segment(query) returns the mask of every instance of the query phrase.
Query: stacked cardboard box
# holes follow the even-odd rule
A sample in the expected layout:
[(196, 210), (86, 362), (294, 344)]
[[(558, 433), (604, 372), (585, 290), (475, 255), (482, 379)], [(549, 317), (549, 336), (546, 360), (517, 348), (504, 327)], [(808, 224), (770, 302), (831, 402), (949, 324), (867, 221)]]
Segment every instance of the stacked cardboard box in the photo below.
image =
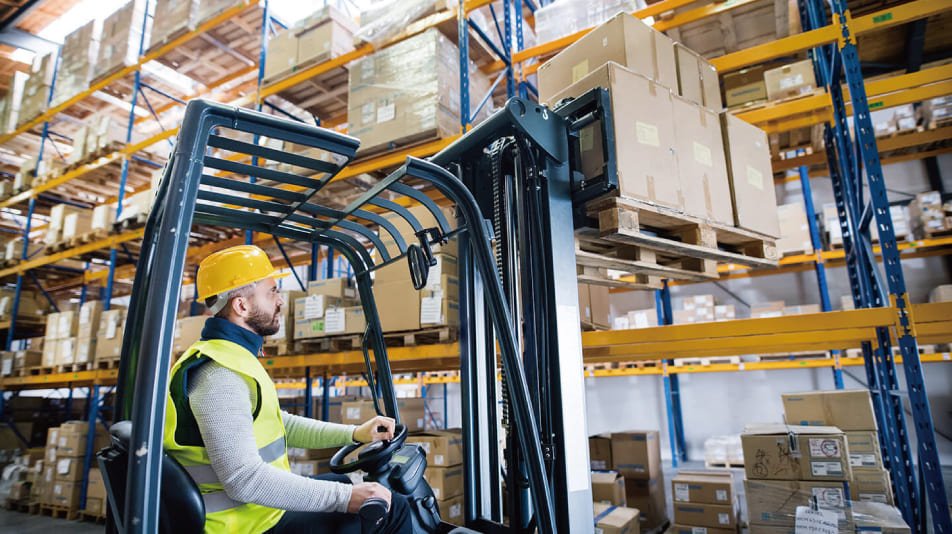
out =
[(70, 229), (74, 237), (76, 234), (76, 229), (88, 228), (92, 218), (92, 210), (72, 206), (65, 204), (57, 204), (51, 208), (49, 223), (47, 227), (44, 242), (49, 245), (57, 243), (66, 239), (65, 233), (67, 216), (75, 214), (75, 219), (72, 220), (72, 226)]
[[(78, 509), (87, 445), (89, 423), (85, 421), (72, 421), (48, 430), (43, 474), (39, 480), (42, 504), (60, 506), (73, 510)], [(94, 437), (93, 446), (93, 453), (109, 445), (109, 436), (105, 429), (98, 428)], [(94, 486), (93, 482), (95, 475), (90, 470), (90, 485)]]
[(783, 255), (812, 254), (814, 250), (812, 244), (809, 224), (806, 217), (805, 206), (801, 203), (793, 203), (778, 206), (777, 210), (780, 228), (780, 238), (776, 242), (778, 251)]
[(618, 330), (644, 328), (658, 326), (657, 310), (652, 308), (648, 309), (628, 311), (625, 315), (619, 316), (613, 318), (613, 329)]
[(923, 102), (920, 110), (922, 114), (923, 123), (931, 129), (947, 124), (952, 115), (952, 96), (945, 96), (936, 98)]
[(295, 321), (294, 316), (294, 305), (296, 300), (307, 295), (306, 291), (281, 291), (281, 297), (285, 304), (282, 308), (279, 318), (279, 327), (278, 332), (266, 338), (266, 344), (272, 344), (283, 343), (291, 340), (293, 333)]
[(238, 5), (242, 4), (242, 0), (201, 0), (197, 8), (196, 15), (196, 26), (199, 26), (209, 20)]
[(674, 503), (674, 525), (675, 533), (681, 529), (691, 533), (693, 528), (702, 529), (709, 534), (723, 534), (736, 532), (738, 525), (737, 503), (734, 493), (734, 484), (733, 475), (730, 471), (716, 472), (690, 472), (682, 471), (672, 479), (672, 491)]
[(928, 298), (928, 302), (932, 303), (939, 302), (945, 302), (952, 301), (952, 285), (948, 284), (938, 286), (931, 291)]
[(190, 346), (201, 338), (201, 334), (208, 316), (199, 315), (201, 316), (185, 317), (176, 319), (173, 343), (173, 357), (176, 358), (185, 352)]
[(634, 12), (637, 8), (636, 2), (632, 0), (605, 0), (597, 2), (593, 2), (586, 0), (561, 0), (539, 8), (535, 13), (535, 29), (540, 42), (549, 42), (601, 24), (621, 11), (628, 13)]
[[(839, 248), (843, 247), (842, 230), (839, 220), (837, 208), (834, 203), (824, 204), (822, 215), (824, 226), (830, 246), (834, 248)], [(898, 242), (909, 238), (911, 234), (911, 230), (909, 218), (909, 208), (905, 206), (890, 206), (890, 216), (893, 226), (894, 233)], [(878, 225), (872, 224), (870, 227), (871, 237), (874, 243), (879, 241), (878, 229)]]
[(723, 80), (725, 101), (728, 108), (737, 108), (765, 101), (767, 100), (767, 88), (764, 79), (765, 68), (761, 66), (756, 66), (725, 74)]
[[(425, 425), (424, 402), (422, 398), (415, 397), (411, 398), (397, 398), (397, 406), (401, 421), (407, 428), (409, 432), (423, 431)], [(341, 406), (342, 414), (342, 423), (347, 424), (360, 425), (377, 415), (373, 401), (369, 398), (350, 401), (344, 401)]]
[[(355, 288), (350, 287), (348, 278), (335, 278), (309, 282), (306, 296), (300, 295), (300, 292), (289, 293), (289, 298), (295, 297), (293, 302), (289, 302), (289, 307), (293, 307), (293, 322), (294, 326), (293, 339), (306, 339), (346, 333), (361, 333), (365, 325), (362, 314), (362, 308), (357, 305)], [(327, 327), (328, 320), (332, 322), (330, 332)]]
[[(48, 312), (49, 308), (49, 302), (42, 296), (31, 290), (23, 289), (20, 296), (19, 304), (17, 308), (17, 318), (35, 322), (43, 320)], [(15, 290), (11, 288), (0, 288), (0, 320), (9, 320), (12, 314), (15, 294)], [(18, 244), (23, 242), (18, 240)]]
[(611, 505), (599, 502), (595, 502), (593, 507), (596, 532), (603, 534), (638, 534), (640, 531), (640, 510), (628, 507)]
[(909, 206), (909, 215), (911, 222), (913, 235), (918, 239), (927, 238), (938, 233), (942, 233), (952, 230), (952, 202), (943, 203), (940, 192), (930, 191), (918, 194)]
[(118, 360), (120, 356), (125, 325), (126, 314), (126, 310), (113, 308), (107, 311), (103, 311), (100, 317), (100, 321), (96, 336), (97, 340), (95, 348), (95, 360), (97, 363), (102, 362), (114, 362)]
[(773, 174), (767, 139), (765, 132), (728, 113), (721, 113), (721, 119), (731, 192), (735, 226), (773, 237), (780, 237), (779, 223), (776, 211), (776, 196), (772, 178)]
[(153, 19), (153, 24), (150, 39), (150, 51), (182, 35), (193, 29), (197, 20), (199, 0), (157, 0)]
[(96, 342), (99, 329), (101, 315), (103, 310), (103, 301), (87, 301), (80, 307), (74, 357), (74, 363), (78, 364), (93, 363), (96, 352)]
[(605, 286), (586, 284), (578, 284), (579, 306), (579, 312), (581, 323), (584, 328), (589, 330), (593, 329), (598, 330), (607, 329), (611, 327), (613, 323), (610, 312), (610, 301), (609, 288)]
[(313, 417), (326, 421), (336, 423), (343, 423), (343, 403), (358, 400), (358, 397), (354, 395), (341, 395), (329, 398), (328, 407), (328, 417), (324, 419), (323, 412), (323, 399), (317, 395), (313, 400), (312, 411)]
[(610, 469), (624, 477), (625, 499), (626, 506), (635, 509), (638, 514), (640, 529), (646, 531), (653, 529), (666, 521), (666, 511), (664, 481), (660, 458), (660, 451), (658, 431), (631, 431), (627, 432), (595, 435), (589, 438), (589, 447), (591, 467), (593, 471)]
[(372, 43), (378, 49), (398, 34), (404, 28), (411, 23), (438, 12), (453, 7), (451, 0), (381, 0), (363, 5), (359, 15), (360, 27), (354, 36), (354, 44)]
[(296, 474), (308, 477), (317, 475), (330, 473), (330, 460), (338, 449), (334, 448), (327, 448), (323, 449), (289, 449), (288, 454), (290, 461), (291, 471)]
[(128, 196), (123, 200), (123, 207), (117, 221), (119, 222), (140, 217), (147, 217), (151, 211), (156, 192), (152, 189), (148, 189)]
[(795, 521), (796, 506), (809, 506), (812, 497), (816, 497), (818, 506), (836, 514), (841, 530), (852, 531), (853, 523), (849, 504), (851, 472), (849, 450), (845, 434), (839, 428), (827, 426), (806, 426), (775, 424), (755, 424), (746, 426), (741, 438), (745, 461), (745, 486), (749, 519), (754, 532), (759, 526), (793, 528)]
[(822, 425), (838, 427), (844, 431), (848, 445), (852, 476), (850, 491), (852, 500), (894, 504), (889, 475), (884, 469), (876, 420), (870, 395), (868, 390), (838, 390), (782, 394), (785, 416), (788, 422), (801, 425)]
[(29, 76), (25, 82), (17, 116), (17, 127), (21, 126), (36, 118), (46, 110), (57, 59), (54, 52), (35, 59)]
[[(398, 143), (407, 143), (433, 137), (444, 137), (458, 133), (460, 124), (459, 57), (456, 45), (436, 29), (432, 28), (420, 34), (387, 47), (352, 63), (349, 69), (348, 104), (349, 133), (361, 139), (361, 153), (367, 153), (389, 148)], [(470, 113), (475, 112), (490, 86), (488, 78), (478, 70), (470, 69)], [(482, 108), (474, 123), (486, 117), (491, 111), (488, 105)]]
[(99, 49), (99, 34), (96, 27), (96, 21), (90, 21), (65, 37), (62, 48), (60, 64), (56, 74), (56, 81), (53, 94), (52, 105), (57, 106), (88, 88), (91, 77), (93, 65), (95, 64)]
[(357, 28), (356, 23), (348, 16), (332, 6), (328, 5), (299, 21), (292, 27), (274, 36), (268, 43), (267, 59), (265, 66), (265, 80), (269, 81), (281, 78), (308, 66), (324, 62), (347, 53), (353, 51), (353, 34)]
[(75, 353), (76, 337), (78, 330), (78, 311), (65, 311), (49, 314), (47, 318), (42, 364), (45, 368), (61, 365), (69, 365), (73, 363), (73, 357)]
[(424, 475), (433, 490), (438, 502), (440, 513), (444, 520), (458, 525), (462, 523), (463, 501), (463, 485), (462, 462), (463, 458), (461, 430), (457, 429), (429, 431), (412, 435), (407, 438), (407, 442), (420, 444), (426, 453), (427, 465)]
[(94, 466), (89, 471), (85, 510), (89, 513), (104, 516), (108, 502), (107, 494), (102, 474), (99, 468)]

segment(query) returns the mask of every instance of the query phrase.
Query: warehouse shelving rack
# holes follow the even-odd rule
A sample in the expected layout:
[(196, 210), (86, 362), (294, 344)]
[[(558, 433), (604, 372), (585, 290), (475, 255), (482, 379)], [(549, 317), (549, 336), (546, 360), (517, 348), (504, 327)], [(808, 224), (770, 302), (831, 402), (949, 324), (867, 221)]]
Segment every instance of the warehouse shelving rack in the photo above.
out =
[[(518, 0), (506, 0), (503, 21), (505, 30), (503, 58), (481, 67), (485, 73), (498, 75), (493, 88), (498, 88), (504, 79), (507, 95), (536, 93), (527, 79), (539, 65), (525, 62), (553, 53), (578, 39), (584, 32), (522, 51), (522, 42), (507, 42), (512, 34), (509, 3)], [(307, 69), (269, 85), (261, 84), (261, 61), (234, 73), (221, 83), (239, 84), (234, 92), (255, 90), (231, 101), (237, 105), (260, 107), (273, 95), (372, 52), (374, 48), (368, 44), (347, 55)], [(941, 67), (867, 84), (869, 94), (883, 96), (870, 105), (889, 107), (950, 93), (948, 67)], [(834, 25), (815, 28), (771, 43), (718, 58), (714, 62), (722, 72), (840, 41), (841, 27)], [(66, 283), (80, 286), (106, 279), (108, 287), (116, 276), (132, 276), (134, 265), (116, 265), (116, 245), (137, 240), (142, 235), (131, 232), (51, 256), (31, 259), (11, 269), (0, 270), (0, 275), (17, 274), (19, 278), (28, 270), (94, 250), (110, 249), (112, 257), (108, 271), (88, 272)], [(833, 97), (825, 94), (751, 113), (742, 117), (774, 131), (822, 122), (830, 116), (821, 111), (833, 103)], [(676, 375), (689, 372), (718, 372), (739, 370), (832, 367), (857, 364), (857, 359), (842, 358), (837, 361), (765, 362), (699, 368), (635, 369), (611, 369), (591, 372), (593, 377), (617, 374), (665, 374), (675, 377), (675, 388), (667, 398), (677, 398)], [(0, 203), (3, 208), (29, 201), (31, 207), (38, 195), (116, 161), (121, 161), (125, 172), (138, 151), (175, 136), (178, 128), (171, 128), (140, 143), (128, 145), (111, 156)], [(309, 395), (312, 371), (323, 372), (323, 378), (355, 369), (363, 360), (360, 354), (284, 356), (268, 360), (269, 368), (302, 372)], [(948, 10), (950, 6), (940, 0), (919, 0), (878, 13), (847, 21), (855, 34), (906, 23)], [(0, 379), (0, 387), (5, 391), (59, 385), (102, 387), (115, 380), (115, 370), (102, 370), (60, 375)], [(454, 366), (457, 353), (452, 344), (393, 351), (395, 367), (417, 372)], [(401, 164), (407, 153), (421, 157), (431, 155), (449, 144), (454, 138), (425, 143), (358, 162), (340, 174), (340, 179)], [(467, 66), (470, 23), (466, 14), (491, 2), (484, 0), (470, 0), (459, 7), (410, 27), (394, 40), (406, 38), (456, 16), (460, 39), (461, 66)], [(777, 271), (744, 271), (734, 266), (721, 266), (724, 276), (755, 276), (768, 272), (813, 268), (818, 259), (833, 265), (846, 259), (846, 251), (818, 252), (812, 257), (786, 258)], [(654, 27), (663, 30), (740, 7), (748, 2), (714, 4), (659, 21)], [(880, 149), (912, 147), (952, 138), (951, 127), (880, 142)], [(909, 257), (948, 253), (950, 242), (940, 239), (900, 245)], [(808, 339), (816, 340), (818, 346), (829, 348), (832, 315), (826, 314), (816, 321)], [(47, 136), (49, 119), (69, 105), (52, 109), (32, 123), (0, 139), (0, 145), (42, 125)], [(635, 14), (641, 18), (659, 15), (691, 3), (687, 0), (665, 0)], [(813, 154), (775, 163), (775, 171), (822, 163), (823, 155)], [(309, 279), (319, 278), (320, 252), (312, 250), (309, 257), (287, 258), (286, 263), (310, 264)], [(599, 335), (608, 333), (584, 333), (587, 361), (600, 358)], [(615, 341), (620, 346), (607, 356), (609, 360), (631, 360), (631, 341)], [(868, 329), (868, 319), (859, 319), (864, 309), (842, 315), (844, 324)], [(698, 334), (673, 325), (665, 344)], [(253, 1), (216, 17), (218, 23), (259, 4)], [(792, 329), (792, 318), (781, 318), (769, 324), (773, 332)], [(468, 103), (467, 68), (461, 68), (461, 102)], [(174, 101), (151, 110), (155, 116), (177, 109), (182, 102)], [(721, 350), (750, 352), (749, 344), (732, 345), (726, 341)], [(872, 328), (888, 328), (896, 323), (882, 316)], [(920, 361), (948, 361), (947, 355), (922, 355)], [(219, 246), (226, 246), (232, 241), (193, 250), (196, 257)], [(134, 73), (137, 85), (144, 58), (122, 77)], [(323, 124), (330, 127), (340, 124), (340, 117), (327, 117)], [(452, 381), (452, 377), (433, 377), (431, 384)], [(856, 344), (875, 340), (875, 336), (849, 340)], [(659, 344), (652, 356), (671, 353)], [(783, 350), (798, 350), (784, 337)], [(466, 129), (468, 112), (462, 114), (461, 131)], [(255, 236), (255, 242), (266, 243), (270, 236)], [(143, 120), (130, 113), (130, 122), (139, 124)], [(923, 153), (919, 157), (945, 152), (941, 149)], [(242, 80), (257, 70), (257, 80)], [(524, 0), (524, 4), (534, 11), (531, 0)], [(923, 320), (920, 313), (913, 313), (918, 323)], [(264, 37), (270, 24), (261, 26)], [(724, 323), (718, 323), (717, 331), (723, 331)], [(748, 323), (738, 322), (736, 328), (745, 327)], [(897, 308), (883, 308), (893, 314)], [(263, 41), (261, 59), (267, 42)]]

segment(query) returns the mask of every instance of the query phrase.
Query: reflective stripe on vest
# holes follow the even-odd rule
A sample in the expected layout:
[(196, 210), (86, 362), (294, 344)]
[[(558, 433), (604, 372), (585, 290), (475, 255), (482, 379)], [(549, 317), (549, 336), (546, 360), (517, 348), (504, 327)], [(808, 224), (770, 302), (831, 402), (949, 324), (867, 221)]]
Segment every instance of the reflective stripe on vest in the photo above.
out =
[(223, 486), (211, 467), (206, 450), (200, 443), (190, 444), (179, 442), (193, 439), (194, 430), (186, 429), (184, 425), (195, 425), (194, 420), (187, 421), (179, 419), (191, 416), (182, 406), (187, 406), (186, 386), (183, 373), (203, 355), (242, 376), (258, 393), (258, 410), (253, 419), (252, 428), (256, 446), (263, 461), (276, 468), (290, 472), (285, 439), (286, 434), (274, 383), (255, 355), (237, 344), (223, 340), (198, 341), (182, 355), (172, 368), (169, 394), (166, 401), (166, 415), (164, 445), (166, 452), (181, 464), (199, 487), (205, 503), (205, 532), (213, 534), (249, 534), (267, 531), (279, 521), (285, 511), (254, 504), (236, 501), (227, 496)]
[[(210, 464), (198, 464), (183, 467), (197, 485), (206, 484), (214, 484), (221, 483)], [(271, 463), (280, 459), (285, 454), (286, 446), (285, 437), (281, 436), (273, 442), (258, 450), (259, 455), (265, 463)]]

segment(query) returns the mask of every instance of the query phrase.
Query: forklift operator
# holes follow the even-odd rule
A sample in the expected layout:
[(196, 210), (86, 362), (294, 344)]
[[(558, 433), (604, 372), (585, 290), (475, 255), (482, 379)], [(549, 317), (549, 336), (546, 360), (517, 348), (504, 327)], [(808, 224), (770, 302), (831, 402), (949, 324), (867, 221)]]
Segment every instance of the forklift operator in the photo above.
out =
[(200, 263), (196, 281), (198, 293), (214, 316), (207, 319), (200, 338), (172, 366), (164, 438), (165, 451), (183, 465), (199, 488), (205, 505), (205, 533), (359, 533), (362, 525), (356, 513), (367, 498), (380, 497), (389, 503), (389, 511), (377, 525), (376, 533), (411, 533), (411, 513), (405, 498), (376, 483), (352, 484), (346, 475), (299, 476), (290, 472), (287, 447), (314, 449), (343, 446), (355, 441), (365, 443), (393, 438), (395, 423), (391, 418), (377, 416), (359, 426), (333, 424), (282, 412), (274, 383), (258, 360), (265, 336), (274, 335), (279, 329), (279, 314), (284, 303), (274, 280), (287, 275), (276, 273), (267, 255), (258, 247), (245, 244), (211, 254)]

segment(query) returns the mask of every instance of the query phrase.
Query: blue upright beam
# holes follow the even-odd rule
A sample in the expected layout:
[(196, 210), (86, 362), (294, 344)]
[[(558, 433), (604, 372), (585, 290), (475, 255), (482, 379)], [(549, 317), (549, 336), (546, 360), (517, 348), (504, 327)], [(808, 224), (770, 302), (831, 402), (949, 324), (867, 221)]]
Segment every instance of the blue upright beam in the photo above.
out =
[[(687, 462), (687, 454), (680, 396), (679, 378), (677, 374), (669, 373), (667, 368), (673, 365), (674, 361), (670, 359), (664, 362), (663, 377), (670, 444), (672, 456), (672, 467), (677, 467), (679, 462)], [(655, 291), (656, 307), (659, 325), (670, 325), (674, 322), (670, 298), (670, 292), (667, 280), (663, 280), (663, 288)]]

